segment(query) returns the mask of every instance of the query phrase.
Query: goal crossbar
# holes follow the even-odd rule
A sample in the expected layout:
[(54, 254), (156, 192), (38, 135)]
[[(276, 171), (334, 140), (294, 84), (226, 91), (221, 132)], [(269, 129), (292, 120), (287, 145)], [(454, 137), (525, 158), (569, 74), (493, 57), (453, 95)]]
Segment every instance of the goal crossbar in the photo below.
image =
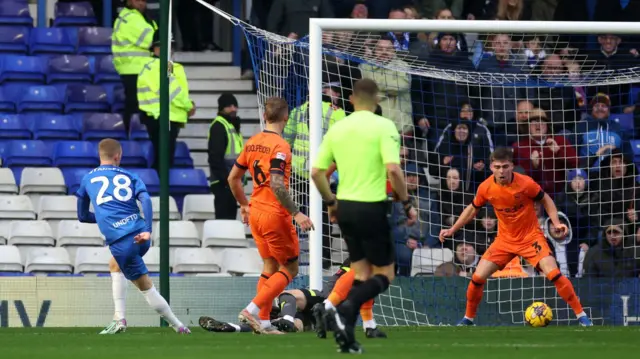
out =
[[(322, 41), (322, 31), (364, 31), (375, 32), (388, 31), (421, 32), (492, 33), (512, 33), (516, 32), (542, 34), (551, 32), (559, 34), (640, 34), (640, 22), (598, 22), (538, 21), (480, 21), (434, 20), (375, 19), (330, 19), (312, 18), (309, 22), (309, 121), (309, 155), (310, 163), (315, 163), (317, 152), (321, 143), (323, 134), (322, 97), (322, 58), (323, 54)], [(322, 219), (322, 199), (316, 187), (309, 185), (309, 211), (310, 219), (316, 224), (315, 229), (309, 233), (309, 284), (311, 288), (321, 289), (323, 285), (322, 256)]]

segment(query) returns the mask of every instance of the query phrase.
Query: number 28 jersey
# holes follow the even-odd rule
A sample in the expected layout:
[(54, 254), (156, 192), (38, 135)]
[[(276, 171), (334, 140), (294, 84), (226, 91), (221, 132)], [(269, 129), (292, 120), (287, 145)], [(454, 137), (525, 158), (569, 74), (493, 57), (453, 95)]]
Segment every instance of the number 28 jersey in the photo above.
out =
[(107, 244), (111, 244), (117, 240), (133, 233), (142, 231), (146, 226), (137, 203), (137, 198), (140, 193), (147, 191), (145, 184), (141, 181), (137, 175), (118, 167), (110, 165), (104, 165), (94, 169), (83, 177), (80, 187), (76, 192), (76, 196), (81, 198), (88, 197), (93, 205), (96, 221), (101, 232), (105, 237)]
[(251, 137), (246, 143), (235, 164), (238, 167), (249, 171), (253, 179), (254, 185), (253, 192), (251, 196), (250, 207), (256, 209), (276, 214), (289, 215), (285, 208), (282, 207), (271, 189), (271, 174), (278, 174), (283, 176), (285, 186), (288, 191), (291, 168), (291, 150), (289, 144), (278, 134), (274, 132), (266, 130)]

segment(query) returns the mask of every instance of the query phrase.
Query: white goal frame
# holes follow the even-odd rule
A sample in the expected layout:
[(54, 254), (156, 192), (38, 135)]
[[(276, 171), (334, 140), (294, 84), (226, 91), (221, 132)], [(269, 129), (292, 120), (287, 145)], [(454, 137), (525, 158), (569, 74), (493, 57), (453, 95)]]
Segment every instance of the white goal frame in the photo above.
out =
[[(309, 22), (309, 152), (311, 164), (315, 163), (323, 132), (322, 115), (322, 31), (368, 31), (372, 32), (391, 31), (420, 32), (492, 33), (583, 34), (640, 34), (640, 22), (588, 22), (548, 21), (479, 21), (457, 20), (351, 19), (330, 19), (312, 18)], [(314, 185), (309, 187), (309, 212), (310, 218), (315, 224), (315, 229), (309, 233), (309, 287), (319, 290), (323, 289), (322, 248), (322, 199), (317, 189)]]

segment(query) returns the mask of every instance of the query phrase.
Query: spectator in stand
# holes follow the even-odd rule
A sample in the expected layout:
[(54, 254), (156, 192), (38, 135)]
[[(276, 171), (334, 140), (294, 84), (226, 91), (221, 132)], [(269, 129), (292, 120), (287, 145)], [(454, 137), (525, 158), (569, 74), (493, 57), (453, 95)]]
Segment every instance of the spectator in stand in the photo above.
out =
[(588, 250), (584, 262), (584, 276), (589, 277), (612, 278), (637, 277), (640, 269), (640, 255), (638, 255), (638, 244), (633, 234), (626, 236), (622, 219), (616, 218), (611, 218), (603, 225), (604, 235), (605, 239)]
[(443, 9), (447, 9), (451, 14), (451, 19), (462, 19), (462, 15), (465, 1), (463, 0), (417, 0), (416, 3), (421, 12), (428, 18), (438, 18), (438, 13)]
[(540, 21), (552, 21), (558, 4), (559, 0), (537, 0), (531, 2), (531, 11), (532, 13), (531, 20)]
[[(494, 142), (489, 128), (483, 123), (483, 119), (475, 120), (475, 113), (470, 101), (467, 99), (463, 99), (456, 108), (460, 109), (457, 115), (459, 121), (467, 121), (471, 123), (473, 127), (472, 138), (473, 143), (480, 147), (487, 147), (491, 153), (494, 149)], [(452, 132), (451, 131), (455, 128), (456, 122), (452, 123), (448, 120), (444, 121), (439, 121), (438, 126), (444, 129), (436, 144), (436, 148), (440, 147), (443, 141), (450, 141)]]
[[(465, 192), (473, 192), (479, 184), (487, 178), (488, 172), (488, 161), (491, 150), (490, 146), (484, 141), (474, 141), (476, 123), (465, 119), (459, 119), (449, 129), (448, 134), (442, 136), (442, 141), (436, 146), (435, 151), (439, 156), (439, 162), (440, 169), (445, 169), (449, 167), (457, 169), (462, 176)], [(445, 171), (441, 171), (439, 177), (443, 177)]]
[[(200, 4), (195, 1), (177, 1), (176, 8), (177, 6), (177, 18), (180, 29), (183, 51), (222, 51), (222, 48), (213, 42), (213, 28), (214, 12), (204, 8)], [(211, 5), (215, 5), (219, 0), (203, 0)]]
[(567, 172), (567, 183), (566, 190), (555, 197), (555, 202), (559, 210), (566, 214), (574, 233), (574, 240), (567, 245), (567, 260), (570, 273), (575, 276), (578, 272), (579, 255), (580, 251), (587, 251), (591, 245), (597, 241), (597, 237), (598, 227), (591, 224), (599, 221), (590, 214), (595, 211), (591, 209), (597, 202), (598, 198), (597, 194), (589, 192), (588, 175), (583, 169), (575, 169)]
[(598, 93), (590, 102), (591, 110), (591, 114), (584, 120), (578, 123), (576, 127), (576, 140), (580, 149), (581, 167), (598, 170), (600, 160), (614, 149), (618, 148), (624, 153), (628, 155), (632, 154), (629, 143), (628, 134), (620, 128), (619, 124), (609, 120), (610, 112), (610, 101), (609, 96), (603, 93)]
[(523, 100), (518, 102), (516, 110), (516, 116), (510, 119), (505, 126), (496, 126), (494, 130), (495, 131), (496, 145), (499, 146), (505, 146), (510, 147), (521, 139), (526, 137), (528, 135), (529, 119), (529, 114), (536, 108), (530, 100)]
[(413, 124), (413, 118), (410, 85), (411, 87), (411, 76), (407, 71), (409, 67), (407, 63), (397, 57), (392, 38), (385, 36), (378, 40), (374, 52), (375, 60), (386, 67), (382, 67), (364, 63), (360, 65), (360, 70), (363, 78), (368, 78), (373, 80), (378, 84), (380, 92), (380, 100), (379, 104), (385, 117), (393, 121), (400, 132), (405, 126)]
[(465, 9), (463, 12), (464, 16), (467, 20), (491, 20), (495, 19), (495, 10), (498, 4), (498, 0), (487, 0), (473, 1), (473, 0), (467, 2)]
[(525, 36), (523, 40), (524, 42), (524, 47), (521, 54), (524, 69), (534, 70), (538, 66), (540, 62), (544, 60), (547, 55), (547, 53), (544, 48), (544, 45), (541, 40), (541, 35), (536, 34), (534, 35)]
[[(446, 173), (446, 177), (441, 180), (439, 195), (441, 226), (443, 228), (448, 228), (452, 226), (465, 207), (473, 198), (472, 194), (464, 190), (463, 181), (461, 180), (460, 171), (455, 168), (449, 168)], [(466, 231), (459, 231), (456, 235), (455, 239), (460, 240)], [(454, 241), (446, 241), (445, 244), (451, 243)]]
[[(466, 54), (468, 51), (468, 47), (466, 37), (464, 34), (457, 33), (453, 35), (455, 35), (456, 39), (456, 46), (458, 50)], [(456, 20), (452, 12), (449, 8), (442, 8), (435, 15), (434, 19), (439, 20)], [(434, 32), (429, 35), (429, 42), (433, 44), (433, 47), (437, 48), (438, 43), (440, 39), (438, 37), (439, 33)]]
[(497, 235), (497, 219), (493, 207), (486, 206), (481, 209), (480, 215), (479, 214), (475, 223), (475, 228), (473, 240), (475, 247), (479, 254), (483, 254), (490, 245), (495, 239)]
[[(412, 34), (408, 32), (388, 32), (388, 36), (391, 40), (396, 51), (409, 51), (412, 40)], [(404, 9), (400, 8), (393, 8), (389, 13), (389, 19), (408, 19), (407, 14)]]
[[(532, 13), (531, 10), (531, 2), (524, 0), (498, 0), (496, 5), (495, 11), (495, 19), (497, 20), (518, 21), (531, 20)], [(519, 41), (518, 39), (513, 41)]]
[[(488, 122), (489, 127), (498, 126), (504, 126), (507, 120), (515, 117), (516, 113), (516, 108), (518, 99), (533, 97), (526, 88), (509, 86), (483, 86), (481, 89), (482, 107), (485, 111), (483, 116)], [(511, 50), (512, 41), (510, 36), (506, 34), (495, 34), (491, 40), (491, 47), (493, 51), (493, 56), (483, 59), (478, 66), (478, 72), (509, 74), (517, 75), (522, 73), (520, 66), (514, 66)]]
[(593, 181), (596, 185), (594, 189), (598, 196), (593, 207), (595, 213), (599, 218), (599, 225), (603, 225), (609, 218), (624, 218), (625, 222), (632, 223), (638, 222), (638, 211), (640, 208), (640, 194), (637, 189), (636, 179), (637, 173), (635, 165), (618, 149), (614, 149), (602, 162), (598, 180)]
[(428, 65), (437, 67), (450, 69), (456, 71), (472, 71), (474, 68), (472, 63), (465, 52), (460, 50), (458, 40), (464, 37), (455, 33), (438, 33), (435, 42), (435, 48), (431, 53), (429, 58)]
[[(595, 61), (596, 70), (619, 70), (633, 67), (637, 65), (639, 61), (637, 49), (625, 49), (622, 45), (622, 40), (618, 35), (612, 34), (603, 34), (597, 37), (600, 48), (594, 51), (589, 51), (587, 61)], [(616, 84), (618, 85), (598, 86), (592, 86), (588, 87), (588, 95), (592, 96), (598, 92), (603, 92), (609, 94), (610, 98), (610, 107), (616, 112), (622, 112), (622, 109), (628, 105), (628, 95), (630, 88), (630, 84)]]
[(312, 18), (334, 18), (334, 13), (330, 0), (274, 0), (269, 12), (267, 23), (267, 30), (271, 32), (297, 40), (309, 34), (309, 20)]
[[(539, 105), (541, 109), (545, 110), (549, 113), (553, 131), (558, 134), (574, 133), (576, 124), (578, 119), (575, 95), (575, 91), (573, 87), (565, 86), (544, 86), (537, 89)], [(540, 71), (540, 79), (551, 84), (555, 83), (559, 78), (566, 77), (568, 70), (560, 56), (554, 54), (547, 57), (543, 62)]]
[(514, 164), (523, 168), (526, 174), (531, 177), (539, 184), (545, 192), (551, 196), (563, 192), (567, 168), (575, 168), (579, 165), (576, 150), (563, 136), (553, 135), (551, 131), (546, 113), (540, 109), (535, 109), (530, 113), (528, 136), (522, 139), (513, 146), (514, 158)]
[(454, 260), (453, 262), (457, 265), (462, 268), (462, 272), (463, 273), (459, 274), (467, 277), (471, 277), (480, 259), (480, 255), (471, 243), (463, 241), (456, 241), (455, 250)]

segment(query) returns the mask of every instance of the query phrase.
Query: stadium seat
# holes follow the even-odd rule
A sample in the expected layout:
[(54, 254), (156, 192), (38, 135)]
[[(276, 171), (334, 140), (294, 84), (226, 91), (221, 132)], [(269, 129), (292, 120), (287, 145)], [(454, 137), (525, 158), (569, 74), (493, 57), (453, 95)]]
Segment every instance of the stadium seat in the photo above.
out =
[(18, 189), (15, 178), (11, 169), (7, 168), (0, 168), (0, 194), (18, 194)]
[(82, 54), (101, 55), (111, 55), (111, 46), (112, 28), (96, 27), (82, 27), (78, 29), (78, 53)]
[(13, 220), (8, 220), (2, 219), (4, 220), (0, 220), (0, 245), (5, 245), (8, 241), (8, 240), (10, 233), (10, 225), (12, 221)]
[[(194, 247), (201, 248), (201, 243), (197, 229), (194, 223), (190, 221), (169, 221), (169, 246), (174, 247)], [(160, 224), (159, 222), (154, 225), (153, 234), (153, 246), (160, 246)]]
[(621, 113), (619, 114), (611, 114), (609, 118), (609, 120), (619, 124), (622, 130), (625, 131), (629, 131), (627, 130), (633, 131), (634, 129), (634, 122), (633, 113)]
[(114, 86), (106, 87), (114, 84), (106, 84), (105, 87), (113, 90), (109, 94), (109, 102), (111, 105), (111, 112), (123, 112), (125, 107), (125, 97), (124, 88), (122, 85), (118, 84)]
[(37, 140), (77, 140), (80, 136), (80, 132), (77, 125), (75, 116), (69, 115), (52, 115), (30, 114), (26, 116), (32, 118), (28, 121), (30, 130), (33, 134), (33, 138)]
[(207, 179), (203, 171), (195, 169), (170, 169), (169, 180), (172, 193), (179, 194), (208, 194), (210, 191)]
[(190, 151), (186, 143), (182, 141), (177, 141), (174, 156), (174, 160), (173, 167), (178, 167), (193, 168), (193, 160), (190, 155)]
[(0, 246), (0, 272), (23, 272), (23, 265), (22, 267), (20, 252), (17, 247), (13, 246)]
[[(156, 273), (160, 272), (160, 249), (157, 247), (151, 247), (143, 257), (143, 260), (146, 266), (149, 273)], [(170, 269), (171, 271), (171, 266)]]
[(30, 82), (32, 83), (41, 84), (45, 82), (45, 73), (47, 62), (45, 58), (32, 56), (12, 54), (2, 55), (0, 70), (0, 82), (4, 83), (10, 81)]
[(142, 181), (146, 186), (147, 190), (150, 195), (158, 195), (160, 191), (160, 182), (158, 174), (155, 169), (147, 168), (133, 168), (129, 170), (138, 175)]
[(0, 5), (0, 25), (21, 25), (30, 27), (33, 26), (33, 19), (30, 14), (29, 10), (29, 6), (28, 2), (24, 1), (3, 1)]
[(74, 195), (45, 195), (40, 198), (40, 202), (38, 208), (38, 219), (43, 220), (73, 220), (77, 219), (77, 197)]
[(129, 139), (138, 141), (143, 140), (149, 140), (148, 132), (145, 125), (140, 122), (139, 114), (135, 114), (131, 117), (130, 130), (130, 135)]
[(109, 56), (103, 56), (95, 59), (95, 69), (94, 82), (95, 84), (110, 83), (121, 83), (121, 79), (119, 74), (117, 73), (113, 64), (113, 58), (110, 54)]
[(53, 26), (57, 27), (66, 26), (95, 26), (97, 22), (91, 3), (87, 2), (61, 2), (57, 1), (54, 9), (55, 17), (53, 21)]
[(73, 39), (74, 35), (73, 33), (74, 29), (36, 27), (31, 30), (30, 35), (29, 47), (31, 55), (40, 54), (70, 54), (76, 52), (76, 44)]
[(27, 126), (27, 123), (19, 115), (9, 114), (0, 114), (0, 140), (7, 139), (31, 139), (32, 135)]
[(53, 161), (55, 167), (96, 167), (100, 164), (96, 147), (91, 142), (81, 141), (61, 141), (55, 145), (53, 153)]
[(5, 88), (0, 87), (0, 112), (11, 113), (17, 112), (16, 111), (16, 101), (12, 98), (14, 97), (5, 95)]
[(109, 273), (109, 262), (112, 256), (108, 247), (79, 247), (76, 252), (74, 273)]
[(22, 26), (0, 26), (0, 53), (16, 53), (23, 54), (28, 52), (28, 46), (30, 27)]
[(177, 248), (174, 253), (173, 270), (174, 273), (216, 273), (220, 272), (220, 266), (217, 262), (215, 257), (210, 249), (202, 248)]
[(57, 245), (61, 247), (70, 246), (104, 246), (104, 237), (101, 233), (97, 225), (98, 224), (82, 223), (76, 220), (63, 220), (58, 223), (57, 234)]
[(71, 84), (66, 87), (66, 104), (64, 109), (65, 113), (76, 112), (110, 112), (110, 106), (107, 94), (105, 90), (102, 86), (98, 85)]
[(65, 273), (71, 273), (73, 268), (68, 253), (64, 248), (56, 247), (41, 247), (30, 250), (27, 256), (25, 264), (25, 272), (28, 273), (50, 272)]
[(62, 171), (58, 168), (53, 167), (47, 168), (26, 167), (21, 173), (20, 186), (20, 194), (29, 194), (33, 193), (48, 194), (66, 194), (66, 187)]
[[(177, 206), (176, 202), (174, 198), (170, 196), (169, 199), (169, 220), (180, 220), (180, 213)], [(153, 220), (160, 220), (160, 197), (156, 196), (151, 197), (152, 202), (153, 214)]]
[(189, 194), (184, 197), (183, 214), (183, 220), (200, 221), (213, 220), (215, 217), (214, 196), (211, 194)]
[(74, 195), (79, 187), (82, 179), (87, 173), (94, 168), (63, 168), (62, 170), (66, 185), (67, 185), (67, 194)]
[(10, 231), (8, 240), (8, 244), (13, 245), (28, 245), (51, 246), (55, 246), (55, 239), (53, 236), (52, 231), (47, 221), (39, 220), (32, 220), (30, 221), (12, 221), (10, 225)]
[(630, 143), (634, 158), (634, 162), (636, 162), (640, 161), (640, 140), (631, 140)]
[(48, 84), (57, 83), (68, 83), (77, 82), (90, 84), (92, 81), (92, 73), (89, 58), (83, 55), (58, 55), (49, 58), (46, 69), (46, 80)]
[(635, 87), (635, 86), (630, 89), (629, 98), (629, 105), (633, 105), (639, 102), (640, 102), (640, 87)]
[(52, 166), (52, 161), (50, 155), (50, 150), (44, 142), (37, 140), (14, 140), (8, 143), (8, 146), (5, 151), (5, 155), (3, 165), (8, 167), (45, 166)]
[(202, 241), (204, 247), (237, 247), (246, 248), (250, 246), (245, 236), (244, 225), (242, 222), (235, 220), (209, 220), (204, 223)]
[(262, 260), (257, 250), (253, 248), (228, 248), (222, 252), (221, 257), (222, 271), (234, 275), (260, 274), (262, 271)]
[[(127, 135), (125, 131), (122, 117), (120, 114), (112, 113), (92, 113), (90, 114), (84, 114), (82, 121), (82, 138), (87, 141), (96, 140), (101, 140), (105, 138), (110, 138), (118, 140), (123, 140), (127, 139)], [(123, 155), (128, 155), (125, 151)]]
[(453, 252), (447, 248), (420, 248), (413, 251), (412, 261), (411, 276), (415, 276), (421, 274), (425, 274), (429, 275), (433, 274), (438, 266), (443, 263), (453, 261)]
[(21, 88), (17, 86), (11, 89), (11, 91), (17, 91), (16, 95), (20, 96), (18, 100), (17, 109), (17, 113), (32, 112), (49, 112), (62, 113), (65, 96), (59, 89), (54, 86), (35, 85)]
[(122, 148), (123, 155), (121, 159), (121, 166), (127, 168), (145, 168), (149, 167), (150, 163), (146, 153), (143, 150), (139, 143), (134, 141), (120, 141)]

